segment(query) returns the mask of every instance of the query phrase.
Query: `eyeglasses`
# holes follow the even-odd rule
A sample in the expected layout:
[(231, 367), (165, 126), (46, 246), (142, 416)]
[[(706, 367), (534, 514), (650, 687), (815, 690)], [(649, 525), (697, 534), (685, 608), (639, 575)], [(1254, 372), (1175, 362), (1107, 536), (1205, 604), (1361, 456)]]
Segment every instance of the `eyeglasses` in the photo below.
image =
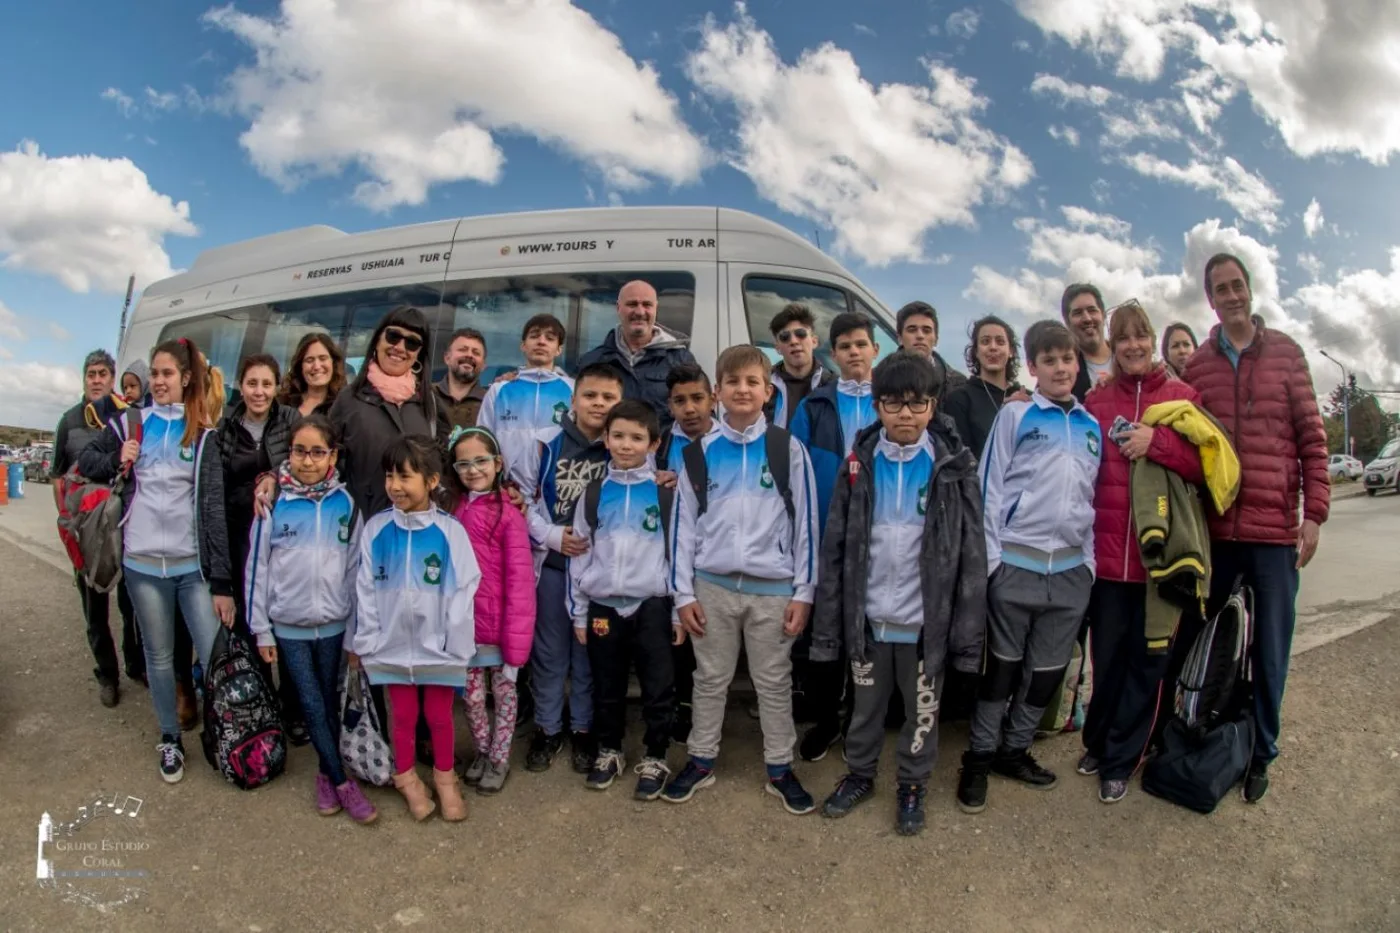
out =
[(902, 408), (907, 408), (912, 414), (921, 414), (928, 411), (933, 401), (929, 398), (925, 397), (918, 399), (903, 399), (883, 398), (878, 401), (879, 408), (889, 415), (897, 414)]
[(309, 448), (298, 445), (293, 445), (290, 450), (291, 456), (301, 459), (308, 459), (314, 462), (324, 461), (332, 452), (328, 449), (320, 447)]
[(453, 468), (460, 474), (464, 474), (470, 472), (480, 472), (485, 470), (487, 466), (493, 463), (497, 458), (493, 456), (486, 456), (453, 462)]
[(402, 343), (406, 351), (413, 353), (419, 352), (423, 345), (423, 340), (414, 334), (393, 328), (386, 328), (383, 332), (384, 339), (391, 347)]
[(806, 340), (812, 332), (805, 328), (800, 327), (783, 330), (776, 335), (776, 339), (778, 343), (785, 343), (794, 338), (801, 340)]
[(1131, 309), (1143, 310), (1143, 307), (1136, 298), (1131, 298), (1109, 309), (1107, 313), (1110, 316), (1120, 310)]

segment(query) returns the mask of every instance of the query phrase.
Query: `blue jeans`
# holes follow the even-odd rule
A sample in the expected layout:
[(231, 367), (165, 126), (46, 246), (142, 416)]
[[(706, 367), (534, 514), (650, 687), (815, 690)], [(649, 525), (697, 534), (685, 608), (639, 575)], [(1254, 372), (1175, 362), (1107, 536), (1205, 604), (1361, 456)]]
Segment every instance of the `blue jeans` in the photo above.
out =
[(342, 677), (343, 635), (336, 635), (331, 637), (309, 640), (278, 638), (277, 650), (289, 673), (305, 716), (305, 724), (318, 757), (320, 773), (327, 776), (337, 787), (347, 781), (338, 747), (339, 729), (339, 687)]
[(567, 695), (570, 713), (570, 730), (578, 732), (591, 731), (593, 712), (593, 685), (587, 648), (576, 640), (566, 601), (567, 578), (564, 573), (546, 566), (542, 568), (537, 593), (537, 621), (531, 657), (531, 684), (536, 705), (535, 720), (538, 727), (548, 735), (558, 734), (563, 728), (563, 709)]
[(202, 665), (207, 670), (214, 641), (220, 624), (215, 614), (209, 586), (198, 572), (163, 578), (124, 568), (124, 576), (141, 633), (151, 696), (162, 735), (180, 736), (180, 729), (176, 706), (176, 689), (173, 665), (177, 612), (182, 615)]

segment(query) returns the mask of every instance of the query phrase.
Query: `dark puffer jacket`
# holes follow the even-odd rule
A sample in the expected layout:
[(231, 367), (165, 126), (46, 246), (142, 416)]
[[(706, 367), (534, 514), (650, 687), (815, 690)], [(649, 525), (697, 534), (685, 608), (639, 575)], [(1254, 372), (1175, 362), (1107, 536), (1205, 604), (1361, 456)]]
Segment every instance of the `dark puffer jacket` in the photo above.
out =
[[(1094, 536), (1097, 579), (1139, 583), (1147, 582), (1133, 521), (1131, 490), (1131, 463), (1109, 437), (1110, 428), (1119, 415), (1129, 422), (1140, 423), (1144, 411), (1160, 402), (1186, 400), (1200, 406), (1200, 395), (1186, 383), (1169, 377), (1163, 364), (1159, 363), (1151, 372), (1141, 378), (1121, 374), (1089, 391), (1084, 406), (1098, 421), (1103, 435), (1094, 499)], [(1197, 484), (1204, 481), (1198, 449), (1170, 427), (1157, 427), (1146, 457), (1181, 476), (1188, 483)]]
[(424, 397), (413, 399), (400, 406), (387, 403), (367, 380), (357, 389), (348, 387), (338, 395), (330, 413), (330, 419), (340, 433), (340, 455), (337, 465), (343, 480), (362, 515), (371, 516), (389, 507), (390, 501), (385, 488), (382, 460), (385, 451), (403, 435), (431, 436), (443, 451), (452, 428), (429, 387)]
[(1299, 345), (1287, 335), (1265, 327), (1262, 317), (1255, 315), (1255, 341), (1241, 353), (1237, 370), (1220, 346), (1220, 325), (1216, 326), (1187, 363), (1185, 381), (1199, 392), (1204, 407), (1225, 429), (1241, 461), (1241, 488), (1234, 505), (1222, 517), (1207, 509), (1212, 539), (1273, 544), (1296, 544), (1299, 529), (1298, 502), (1300, 489), (1303, 497), (1303, 517), (1321, 524), (1327, 520), (1331, 500), (1326, 436), (1307, 362)]
[(681, 363), (696, 361), (687, 346), (689, 337), (668, 331), (658, 325), (652, 341), (633, 363), (630, 353), (618, 345), (617, 329), (610, 330), (601, 344), (583, 355), (578, 362), (578, 371), (597, 363), (611, 364), (622, 373), (624, 382), (624, 397), (645, 402), (657, 412), (664, 431), (671, 422), (666, 379), (671, 369)]
[[(274, 401), (269, 412), (261, 443), (267, 453), (271, 468), (275, 470), (290, 457), (291, 427), (300, 416), (297, 408)], [(233, 459), (238, 447), (239, 432), (247, 432), (242, 423), (247, 404), (241, 400), (225, 414), (218, 427), (218, 438), (221, 456), (226, 465)]]

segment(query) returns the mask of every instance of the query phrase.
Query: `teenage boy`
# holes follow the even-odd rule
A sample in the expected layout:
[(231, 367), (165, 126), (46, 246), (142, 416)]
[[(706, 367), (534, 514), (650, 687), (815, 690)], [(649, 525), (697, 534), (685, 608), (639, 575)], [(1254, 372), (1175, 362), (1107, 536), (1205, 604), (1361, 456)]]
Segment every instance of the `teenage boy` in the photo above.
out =
[(935, 349), (939, 341), (939, 326), (936, 308), (924, 301), (912, 301), (903, 306), (896, 314), (896, 331), (899, 343), (902, 348), (931, 359), (937, 374), (937, 398), (942, 402), (954, 390), (967, 381), (962, 374), (951, 368)]
[(816, 808), (790, 767), (796, 738), (792, 715), (790, 645), (808, 621), (816, 583), (816, 521), (812, 470), (805, 449), (782, 429), (770, 427), (761, 410), (771, 391), (767, 359), (759, 348), (743, 344), (723, 351), (717, 363), (718, 399), (723, 412), (719, 431), (687, 447), (676, 493), (676, 516), (672, 524), (672, 591), (681, 621), (695, 641), (694, 720), (688, 743), (690, 759), (662, 793), (669, 802), (682, 803), (713, 782), (727, 695), (742, 645), (747, 651), (749, 672), (757, 693), (768, 780), (765, 790), (779, 797), (788, 813), (805, 814)]
[(924, 829), (924, 797), (937, 756), (939, 703), (946, 659), (961, 671), (975, 673), (980, 665), (985, 621), (987, 569), (981, 498), (974, 456), (954, 435), (929, 431), (935, 415), (937, 379), (934, 367), (926, 358), (901, 350), (874, 369), (873, 384), (881, 429), (864, 433), (847, 460), (843, 478), (837, 485), (824, 538), (811, 650), (814, 662), (835, 662), (843, 656), (850, 658), (855, 706), (845, 745), (848, 772), (824, 804), (823, 815), (839, 818), (872, 795), (891, 694), (898, 688), (907, 714), (897, 742), (896, 831), (911, 836)]
[(594, 735), (599, 749), (585, 786), (605, 791), (626, 768), (623, 746), (629, 671), (635, 669), (641, 689), (644, 751), (634, 798), (649, 801), (658, 798), (670, 773), (665, 761), (675, 714), (672, 648), (685, 638), (669, 599), (669, 565), (665, 532), (673, 502), (673, 490), (659, 488), (649, 460), (660, 442), (660, 423), (655, 411), (642, 400), (624, 400), (613, 408), (606, 418), (604, 438), (611, 459), (605, 477), (591, 481), (573, 518), (573, 537), (588, 543), (587, 551), (569, 560), (569, 601), (575, 636), (587, 649), (593, 680)]
[(530, 671), (537, 727), (527, 753), (527, 771), (547, 771), (563, 745), (563, 712), (567, 700), (571, 734), (571, 765), (577, 773), (588, 774), (596, 757), (592, 739), (592, 683), (587, 649), (575, 641), (567, 599), (567, 560), (587, 552), (588, 542), (579, 538), (572, 529), (574, 509), (589, 482), (605, 474), (609, 457), (603, 437), (607, 414), (622, 398), (623, 376), (608, 364), (595, 364), (581, 369), (574, 387), (571, 410), (557, 426), (538, 433), (535, 453), (522, 459), (520, 489), (526, 503), (532, 545), (544, 555), (537, 588), (537, 617)]
[(540, 431), (559, 426), (570, 406), (575, 382), (556, 368), (566, 335), (564, 325), (551, 314), (538, 314), (529, 319), (522, 330), (521, 350), (527, 364), (510, 381), (498, 381), (491, 385), (482, 401), (477, 423), (496, 434), (506, 471), (519, 483), (521, 475), (521, 461), (529, 457)]
[(834, 381), (835, 375), (816, 361), (814, 354), (819, 342), (813, 314), (806, 305), (794, 302), (785, 306), (771, 321), (769, 325), (775, 348), (782, 358), (772, 369), (772, 383), (775, 391), (764, 410), (765, 415), (773, 425), (786, 428), (799, 403), (813, 390)]
[(1048, 702), (1058, 690), (1086, 611), (1094, 577), (1093, 500), (1103, 438), (1097, 422), (1072, 394), (1079, 371), (1075, 341), (1068, 329), (1058, 322), (1042, 321), (1032, 325), (1025, 338), (1025, 356), (1037, 386), (1030, 401), (1009, 401), (996, 416), (981, 465), (988, 571), (986, 659), (957, 793), (959, 808), (972, 814), (984, 810), (989, 772), (1047, 791), (1057, 783), (1056, 775), (1038, 764), (1028, 750)]

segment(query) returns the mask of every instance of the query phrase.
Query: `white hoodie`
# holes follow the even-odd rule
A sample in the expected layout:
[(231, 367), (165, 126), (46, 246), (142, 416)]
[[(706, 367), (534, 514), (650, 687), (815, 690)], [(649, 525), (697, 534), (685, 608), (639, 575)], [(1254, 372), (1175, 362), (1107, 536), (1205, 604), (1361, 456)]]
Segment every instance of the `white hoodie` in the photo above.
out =
[(476, 424), (491, 431), (497, 437), (506, 471), (519, 482), (518, 463), (534, 453), (536, 433), (547, 428), (560, 425), (563, 417), (570, 409), (574, 384), (570, 377), (554, 369), (527, 368), (519, 370), (514, 380), (494, 382), (483, 397)]
[(647, 464), (637, 469), (623, 470), (610, 466), (599, 493), (597, 530), (590, 527), (583, 506), (574, 508), (573, 534), (591, 543), (588, 552), (568, 560), (568, 605), (575, 629), (585, 629), (590, 600), (614, 607), (622, 618), (630, 617), (647, 598), (668, 596), (669, 565), (654, 469)]

